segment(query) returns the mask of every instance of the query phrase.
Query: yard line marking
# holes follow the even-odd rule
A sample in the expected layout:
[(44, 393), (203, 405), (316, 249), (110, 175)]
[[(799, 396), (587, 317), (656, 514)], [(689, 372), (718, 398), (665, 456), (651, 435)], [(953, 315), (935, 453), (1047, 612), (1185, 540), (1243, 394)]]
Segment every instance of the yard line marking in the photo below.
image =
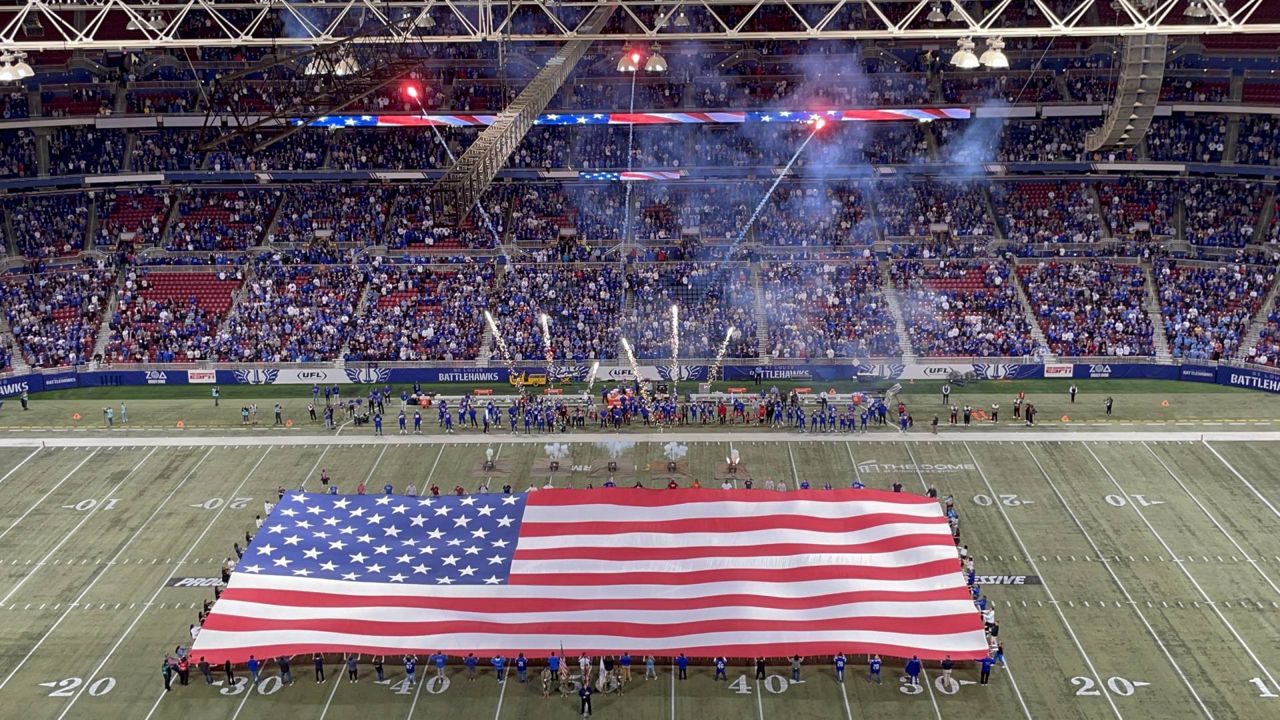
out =
[(43, 449), (43, 446), (37, 448), (13, 468), (0, 478), (0, 484), (2, 484), (12, 475)]
[(49, 490), (26, 511), (19, 517), (6, 529), (0, 533), (0, 539), (2, 539), (15, 527), (20, 523), (46, 499), (50, 495), (54, 492), (69, 478), (98, 453), (98, 449), (95, 449), (69, 472), (56, 484)]
[[(1275, 688), (1280, 688), (1280, 685), (1249, 647), (1241, 636), (1190, 572), (1182, 565), (1178, 565), (1179, 568), (1228, 630), (1233, 636)], [(1147, 519), (1136, 503), (1129, 503), (1142, 521), (1161, 545), (1170, 552), (1172, 551), (1159, 533)], [(1123, 494), (1125, 491), (1110, 471), (1087, 444), (1083, 446), (1103, 470), (1112, 483)]]
[[(175, 566), (132, 621), (119, 636), (86, 680), (87, 684), (79, 689), (57, 718), (62, 720), (82, 694), (85, 687), (91, 686), (98, 674), (141, 620), (159, 595), (178, 571), (179, 566)], [(268, 448), (215, 513), (205, 528), (192, 542), (183, 557), (184, 561), (194, 553), (197, 547), (229, 506), (231, 500), (235, 498), (272, 450)], [(146, 716), (148, 719), (152, 717), (165, 694), (161, 693)]]
[(497, 707), (494, 718), (494, 720), (499, 720), (501, 712), (506, 687), (511, 677), (507, 677), (501, 682), (501, 686)]
[[(156, 507), (148, 518), (143, 522), (120, 548), (112, 559), (112, 562), (119, 558), (132, 543), (139, 537), (149, 524), (163, 510), (165, 506), (176, 494), (194, 475), (207, 457), (211, 454), (214, 448), (211, 447), (189, 472), (169, 493)], [(53, 624), (22, 659), (17, 663), (9, 674), (0, 683), (0, 689), (3, 689), (14, 676), (73, 611), (70, 606)], [(81, 602), (86, 595), (106, 573), (100, 569), (83, 589), (73, 602), (77, 604)], [(117, 602), (116, 609), (121, 606)]]
[[(760, 687), (764, 682), (756, 682), (756, 692), (758, 712), (758, 716), (760, 720), (764, 720), (764, 718), (761, 691)], [(674, 704), (674, 694), (673, 696), (673, 706)]]
[[(1252, 565), (1259, 574), (1276, 593), (1280, 596), (1280, 589), (1262, 569), (1249, 554), (1214, 516), (1204, 504), (1200, 501), (1174, 472), (1152, 449), (1147, 442), (1143, 440), (1142, 444), (1148, 451), (1211, 521), (1214, 525), (1242, 554), (1247, 562)], [(1232, 556), (1233, 561), (1237, 561), (1236, 557)]]
[[(1106, 686), (1071, 626), (1052, 591), (1045, 575), (1039, 571), (1033, 557), (1001, 503), (996, 503), (996, 507), (1010, 529), (1023, 554), (1027, 556), (1032, 569), (1041, 579), (1041, 586), (1049, 597), (1050, 602), (1097, 684), (1100, 689)], [(964, 446), (992, 498), (998, 496), (984, 470), (978, 462), (967, 442)], [(1122, 716), (1110, 693), (1104, 690), (1103, 695), (1118, 720), (1122, 720)]]
[(850, 704), (847, 695), (847, 691), (845, 687), (845, 683), (843, 681), (839, 683), (842, 695), (847, 720), (853, 720)]
[[(89, 521), (111, 496), (115, 494), (142, 466), (149, 459), (154, 455), (159, 448), (155, 448), (141, 460), (114, 486), (89, 510), (84, 515), (76, 525), (39, 561), (40, 566), (45, 563), (85, 524)], [(38, 567), (23, 577), (0, 601), (0, 605), (4, 604), (38, 571)]]
[(1280, 511), (1268, 501), (1266, 497), (1258, 491), (1256, 487), (1230, 464), (1223, 456), (1218, 453), (1216, 449), (1211, 446), (1207, 440), (1202, 439), (1202, 443), (1216, 457), (1243, 483), (1248, 487), (1259, 500), (1264, 504), (1280, 519)]
[[(919, 464), (913, 454), (910, 445), (906, 445), (907, 452), (912, 464), (921, 483), (922, 489), (927, 493), (929, 488), (927, 482), (924, 478)], [(928, 692), (938, 720), (942, 720), (942, 716), (931, 684), (929, 683), (927, 672), (922, 668), (922, 673), (924, 677), (925, 685)]]
[[(1108, 572), (1147, 630), (1191, 694), (1207, 718), (1213, 718), (1212, 714), (1202, 700), (1161, 639), (1150, 624), (1123, 583), (1110, 565), (1105, 565)], [(1076, 526), (1094, 551), (1100, 554), (1100, 549), (1070, 506), (1028, 444), (1024, 442), (1024, 447)], [(1081, 445), (1087, 449), (1088, 445)]]
[[(930, 700), (933, 706), (937, 720), (942, 720), (942, 715), (933, 690), (932, 684), (929, 680), (929, 677), (927, 672), (922, 663), (921, 672), (923, 679), (923, 683), (928, 691)], [(912, 462), (915, 462), (913, 458)]]
[(319, 466), (325, 456), (332, 445), (326, 445), (324, 449), (313, 466), (304, 478), (300, 485), (300, 489), (305, 487), (311, 476)]
[(406, 720), (411, 720), (416, 708), (416, 707), (423, 685), (427, 683), (424, 681), (416, 682), (417, 688), (414, 693), (413, 699), (409, 709), (408, 715), (406, 716)]
[(365, 483), (370, 482), (388, 447), (384, 445), (381, 451), (376, 459), (367, 476)]
[[(671, 675), (671, 720), (675, 720), (676, 714), (676, 695), (675, 688), (676, 674), (674, 662), (673, 661)], [(763, 720), (763, 715), (762, 706), (760, 706), (760, 714), (761, 720)], [(759, 696), (759, 689), (757, 686), (757, 696)]]
[(856, 480), (861, 484), (862, 484), (859, 467), (853, 455), (849, 441), (845, 440), (844, 445), (854, 470)]
[(792, 443), (787, 443), (787, 450), (795, 484), (795, 488), (799, 490), (800, 480), (792, 449)]
[[(320, 716), (321, 720), (325, 717), (338, 688), (342, 683), (342, 677), (345, 673), (345, 659), (344, 664), (340, 666), (339, 673), (335, 679), (335, 683), (322, 709)], [(244, 703), (248, 698), (248, 693), (241, 702), (239, 707), (243, 707)], [(237, 708), (236, 715), (239, 715), (239, 708)]]

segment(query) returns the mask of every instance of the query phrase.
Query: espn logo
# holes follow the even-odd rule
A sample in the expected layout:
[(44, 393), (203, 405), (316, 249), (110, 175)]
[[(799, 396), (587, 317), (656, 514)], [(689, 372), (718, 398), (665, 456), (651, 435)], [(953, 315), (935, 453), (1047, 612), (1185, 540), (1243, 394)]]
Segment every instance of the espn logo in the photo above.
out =
[(220, 578), (216, 577), (175, 577), (170, 579), (166, 586), (171, 587), (203, 588), (216, 586), (221, 584)]
[(1066, 377), (1068, 378), (1073, 376), (1073, 370), (1074, 366), (1071, 364), (1045, 364), (1044, 369), (1044, 377), (1048, 378), (1055, 377)]
[(210, 370), (188, 370), (187, 375), (188, 383), (200, 383), (211, 384), (216, 382), (216, 371)]

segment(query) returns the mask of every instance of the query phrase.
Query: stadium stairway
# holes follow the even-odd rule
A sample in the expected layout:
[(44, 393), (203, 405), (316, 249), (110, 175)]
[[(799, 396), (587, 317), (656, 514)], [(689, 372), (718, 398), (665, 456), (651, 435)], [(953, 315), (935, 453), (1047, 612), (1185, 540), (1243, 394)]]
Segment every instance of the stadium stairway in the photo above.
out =
[(1276, 307), (1275, 303), (1280, 295), (1280, 281), (1273, 282), (1261, 306), (1261, 310), (1254, 316), (1245, 334), (1239, 347), (1242, 354), (1246, 353), (1258, 343), (1262, 330), (1269, 324), (1268, 320), (1272, 308)]
[[(494, 353), (495, 339), (487, 322), (483, 328), (482, 343), (477, 353), (476, 364), (480, 367), (488, 367)], [(496, 297), (504, 285), (510, 264), (498, 264), (496, 269), (493, 290)], [(624, 294), (624, 304), (627, 299)]]
[(1090, 199), (1095, 216), (1098, 220), (1100, 226), (1103, 239), (1108, 240), (1114, 239), (1114, 235), (1103, 211), (1102, 203), (1095, 186), (1091, 183), (1084, 183), (1082, 186), (1083, 190)]
[(118, 308), (120, 291), (125, 280), (121, 272), (117, 277), (110, 294), (107, 306), (101, 317), (95, 340), (92, 357), (100, 357), (105, 353), (110, 337), (110, 323)]
[(4, 344), (14, 349), (11, 359), (11, 371), (17, 373), (21, 373), (29, 371), (30, 367), (26, 362), (15, 335), (13, 333), (5, 313), (0, 313), (0, 344)]
[(1238, 138), (1240, 126), (1240, 116), (1236, 114), (1228, 115), (1228, 124), (1224, 144), (1224, 149), (1221, 162), (1225, 164), (1236, 162), (1236, 151), (1238, 143)]
[(1259, 217), (1254, 229), (1254, 236), (1251, 242), (1256, 245), (1262, 245), (1275, 216), (1276, 204), (1276, 194), (1273, 192), (1267, 197), (1259, 214)]
[(1002, 240), (1006, 239), (1005, 235), (998, 220), (998, 216), (990, 190), (990, 184), (983, 184), (981, 188), (981, 194), (989, 223), (996, 240)]
[[(366, 276), (366, 280), (357, 303), (353, 318), (353, 322), (357, 324), (361, 321), (369, 308), (370, 298), (373, 294), (373, 288), (372, 283), (368, 281), (368, 276)], [(338, 357), (340, 359), (344, 359), (349, 355), (350, 349), (350, 335), (341, 347)]]
[(881, 262), (880, 267), (881, 280), (887, 307), (894, 321), (895, 329), (898, 338), (899, 352), (905, 364), (911, 364), (916, 360), (901, 307), (898, 301), (898, 292), (894, 287), (890, 274), (890, 262)]
[(752, 283), (755, 300), (755, 317), (758, 343), (757, 354), (760, 358), (767, 358), (769, 354), (769, 328), (767, 308), (761, 283), (761, 264), (757, 261), (752, 263), (751, 270)]
[(1144, 273), (1146, 289), (1146, 311), (1152, 326), (1152, 337), (1156, 360), (1162, 362), (1171, 362), (1172, 357), (1158, 300), (1158, 288), (1156, 284), (1150, 261), (1145, 259), (1141, 264)]
[(1037, 317), (1033, 311), (1032, 305), (1025, 291), (1022, 277), (1018, 270), (1016, 259), (1010, 269), (1010, 280), (1013, 284), (1017, 298), (1023, 311), (1024, 317), (1034, 340), (1042, 350), (1042, 357), (1047, 361), (1057, 360), (1050, 350), (1049, 344)]
[(240, 286), (232, 293), (231, 302), (228, 309), (218, 327), (217, 335), (220, 336), (227, 332), (231, 318), (235, 315), (236, 311), (247, 295), (250, 287), (256, 278), (256, 271), (254, 262), (245, 263), (244, 279)]
[(3, 215), (4, 246), (7, 252), (12, 256), (19, 256), (17, 249), (15, 237), (11, 221), (11, 211), (6, 208), (0, 211)]

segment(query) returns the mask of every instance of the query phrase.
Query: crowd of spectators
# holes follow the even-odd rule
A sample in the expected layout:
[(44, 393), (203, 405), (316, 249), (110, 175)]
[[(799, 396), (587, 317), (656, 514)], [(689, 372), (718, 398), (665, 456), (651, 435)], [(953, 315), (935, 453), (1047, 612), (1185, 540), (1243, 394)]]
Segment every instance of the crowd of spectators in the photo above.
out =
[(1034, 314), (1053, 354), (1060, 356), (1111, 356), (1124, 357), (1153, 355), (1152, 325), (1146, 309), (1145, 274), (1140, 266), (1114, 263), (1105, 259), (1074, 262), (1043, 261), (1033, 265), (1020, 265), (1018, 273)]
[(166, 244), (168, 250), (188, 251), (243, 250), (258, 244), (271, 220), (281, 193), (277, 191), (252, 190), (216, 191), (197, 188), (190, 191), (179, 199), (177, 213)]
[(0, 119), (10, 120), (23, 119), (29, 117), (29, 105), (27, 92), (22, 86), (0, 89)]
[(1221, 162), (1225, 151), (1228, 121), (1225, 115), (1195, 116), (1188, 114), (1153, 119), (1151, 127), (1145, 136), (1148, 152), (1153, 161), (1184, 161), (1214, 163)]
[[(102, 354), (104, 363), (144, 362), (194, 362), (211, 359), (220, 325), (229, 310), (232, 295), (243, 280), (243, 270), (237, 266), (228, 266), (211, 273), (185, 274), (179, 286), (182, 290), (159, 291), (152, 287), (149, 268), (129, 268), (117, 296), (117, 304), (108, 322), (108, 336)], [(212, 301), (204, 294), (211, 292), (222, 295), (222, 301)]]
[(56, 128), (48, 135), (49, 175), (76, 175), (117, 173), (121, 170), (126, 140), (125, 132), (118, 130), (104, 130), (88, 126)]
[(993, 99), (999, 99), (1007, 103), (1046, 103), (1062, 101), (1062, 95), (1054, 75), (1046, 70), (1040, 72), (995, 75), (989, 72), (951, 73), (941, 81), (943, 102), (950, 103), (980, 104)]
[(349, 265), (321, 265), (281, 264), (268, 257), (255, 260), (255, 267), (244, 294), (227, 321), (226, 330), (216, 339), (213, 351), (219, 360), (235, 362), (301, 362), (331, 360), (339, 357), (357, 322), (356, 316), (365, 283), (365, 273), (360, 268)]
[(875, 261), (856, 263), (801, 260), (769, 262), (762, 271), (761, 284), (764, 294), (769, 340), (768, 355), (778, 358), (800, 358), (823, 359), (839, 357), (864, 358), (898, 356), (899, 340), (885, 299), (879, 266)]
[(1127, 178), (1111, 183), (1100, 183), (1095, 186), (1111, 235), (1118, 238), (1137, 237), (1156, 237), (1173, 235), (1173, 228), (1171, 222), (1177, 197), (1176, 188), (1172, 180), (1162, 178)]
[[(539, 317), (544, 312), (549, 318), (552, 349), (556, 357), (579, 362), (594, 359), (618, 357), (619, 315), (625, 291), (623, 271), (615, 267), (590, 265), (517, 264), (510, 267), (493, 299), (493, 314), (507, 349), (515, 359), (540, 360), (546, 357)], [(495, 344), (495, 357), (500, 357)]]
[(431, 169), (448, 166), (450, 150), (455, 157), (459, 157), (478, 133), (474, 128), (442, 128), (438, 131), (428, 128), (395, 128), (391, 129), (364, 129), (335, 131), (331, 137), (328, 167), (338, 170), (412, 169)]
[(1158, 290), (1158, 298), (1165, 331), (1173, 358), (1185, 359), (1218, 360), (1235, 356), (1252, 319), (1260, 311), (1264, 299), (1275, 278), (1275, 267), (1245, 265), (1241, 264), (1184, 265), (1175, 260), (1161, 258), (1156, 260), (1154, 271)]
[(112, 247), (121, 239), (123, 234), (131, 234), (129, 241), (135, 246), (152, 245), (159, 246), (173, 199), (172, 193), (164, 189), (115, 189), (104, 191), (97, 196), (96, 205), (98, 217), (98, 236), (94, 244), (103, 247)]
[(1185, 211), (1184, 218), (1184, 231), (1187, 241), (1194, 245), (1239, 248), (1252, 242), (1258, 217), (1267, 198), (1264, 186), (1259, 183), (1197, 178), (1184, 180), (1180, 188)]
[(1035, 182), (1023, 183), (992, 183), (991, 192), (997, 219), (1006, 238), (1019, 244), (1038, 243), (1094, 243), (1102, 238), (1102, 227), (1092, 198), (1080, 183), (1072, 182), (1044, 183)]
[(55, 271), (7, 277), (0, 286), (0, 300), (18, 348), (27, 364), (33, 367), (55, 367), (82, 364), (91, 357), (102, 314), (108, 304), (115, 280), (115, 271), (107, 269), (96, 269), (85, 266), (73, 266)]
[(1035, 354), (1037, 348), (1016, 291), (1009, 281), (1009, 266), (999, 261), (954, 259), (928, 263), (915, 260), (899, 260), (890, 265), (890, 278), (898, 294), (898, 299), (914, 352), (921, 357), (989, 356), (1023, 356)]
[(679, 307), (679, 356), (689, 358), (715, 358), (731, 327), (735, 330), (726, 348), (726, 357), (755, 357), (759, 352), (756, 322), (756, 299), (749, 267), (744, 265), (694, 262), (671, 262), (651, 265), (632, 265), (627, 269), (626, 282), (630, 297), (622, 324), (623, 335), (631, 344), (636, 357), (642, 359), (671, 358), (671, 307)]
[(1246, 350), (1244, 358), (1247, 362), (1264, 365), (1275, 366), (1280, 365), (1280, 301), (1272, 306), (1264, 324), (1260, 331), (1258, 339), (1254, 346)]
[(954, 237), (991, 237), (992, 227), (980, 185), (975, 182), (922, 180), (913, 182), (878, 183), (876, 187), (879, 196), (876, 205), (887, 237), (921, 237), (944, 231)]
[(1280, 121), (1269, 115), (1242, 115), (1239, 120), (1239, 127), (1236, 146), (1236, 162), (1243, 164), (1274, 166), (1280, 164)]
[(190, 170), (199, 170), (204, 162), (204, 154), (197, 149), (201, 143), (201, 130), (181, 130), (165, 129), (141, 131), (136, 135), (129, 159), (129, 170), (136, 172)]
[(867, 245), (875, 240), (874, 226), (863, 204), (863, 189), (854, 182), (813, 184), (807, 183), (789, 183), (780, 185), (768, 199), (754, 227), (754, 238), (764, 245), (781, 246), (834, 247), (849, 245)]
[(363, 316), (351, 327), (349, 347), (346, 357), (347, 361), (376, 360), (424, 361), (475, 359), (480, 349), (484, 332), (483, 314), (492, 295), (495, 267), (493, 263), (469, 263), (460, 267), (443, 267), (417, 262), (398, 264), (375, 258), (368, 269), (368, 296)]
[(292, 188), (281, 196), (281, 203), (274, 229), (267, 239), (268, 243), (310, 243), (319, 238), (335, 243), (354, 243), (362, 245), (376, 245), (382, 242), (387, 219), (396, 193), (395, 185), (363, 185), (340, 183), (308, 185)]
[(295, 132), (259, 150), (252, 149), (268, 138), (262, 132), (230, 141), (218, 149), (210, 152), (206, 161), (209, 169), (216, 171), (291, 171), (316, 170), (324, 165), (328, 150), (329, 130), (309, 129)]
[(38, 171), (38, 165), (35, 134), (31, 131), (26, 129), (0, 131), (0, 177), (34, 177)]
[(1162, 83), (1160, 97), (1161, 102), (1210, 103), (1222, 102), (1229, 99), (1229, 79), (1193, 79), (1182, 77), (1170, 77), (1166, 76)]
[(9, 222), (17, 249), (29, 259), (46, 259), (75, 254), (83, 249), (88, 226), (89, 212), (89, 198), (83, 193), (60, 193), (56, 194), (26, 196), (12, 200), (9, 209)]

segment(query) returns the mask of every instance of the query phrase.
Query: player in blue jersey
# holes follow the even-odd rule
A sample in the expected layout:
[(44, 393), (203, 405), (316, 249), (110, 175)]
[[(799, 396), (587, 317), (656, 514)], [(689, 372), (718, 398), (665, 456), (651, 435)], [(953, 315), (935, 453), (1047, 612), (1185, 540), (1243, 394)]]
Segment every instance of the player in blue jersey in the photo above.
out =
[(398, 420), (399, 434), (403, 435), (407, 433), (406, 422), (406, 417), (405, 413), (402, 409), (398, 415)]
[(381, 414), (374, 412), (372, 420), (373, 418), (374, 432), (375, 436), (382, 436), (382, 418)]
[(985, 685), (989, 683), (990, 672), (995, 662), (990, 656), (981, 658), (981, 665), (980, 684)]
[(500, 655), (492, 658), (491, 663), (495, 668), (496, 679), (500, 683), (505, 681), (506, 667), (506, 658)]
[(403, 662), (406, 674), (406, 683), (410, 685), (414, 684), (416, 681), (416, 664), (417, 660), (416, 656), (406, 655), (404, 658)]
[(464, 665), (466, 668), (467, 677), (468, 681), (473, 681), (477, 678), (478, 658), (474, 653), (469, 653), (464, 659)]
[(714, 661), (715, 673), (714, 680), (727, 680), (726, 670), (727, 668), (727, 660), (723, 657), (716, 657)]
[(914, 655), (905, 665), (905, 671), (911, 685), (915, 686), (919, 686), (919, 678), (922, 668), (922, 664), (918, 657)]
[(834, 658), (834, 663), (837, 682), (843, 683), (846, 663), (846, 656), (842, 653), (838, 653)]
[(869, 669), (868, 682), (873, 681), (877, 684), (881, 684), (881, 658), (877, 655), (872, 655), (869, 661)]
[(413, 418), (413, 434), (421, 434), (421, 414), (419, 411), (415, 410)]
[(438, 652), (431, 656), (430, 660), (435, 664), (437, 677), (445, 677), (445, 667), (447, 660), (447, 656), (442, 652)]
[(452, 415), (447, 412), (443, 412), (444, 432), (447, 434), (453, 434), (453, 422)]

